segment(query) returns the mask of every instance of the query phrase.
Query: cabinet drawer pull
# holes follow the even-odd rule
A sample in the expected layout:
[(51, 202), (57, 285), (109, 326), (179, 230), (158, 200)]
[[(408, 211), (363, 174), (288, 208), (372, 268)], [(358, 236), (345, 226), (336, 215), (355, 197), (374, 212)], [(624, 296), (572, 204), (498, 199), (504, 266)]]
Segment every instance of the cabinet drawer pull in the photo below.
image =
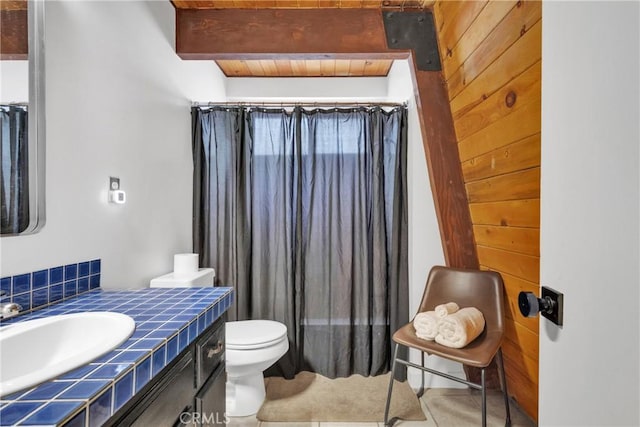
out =
[(207, 358), (211, 358), (216, 355), (221, 353), (222, 352), (224, 348), (224, 344), (222, 342), (218, 342), (216, 346), (212, 346), (208, 347), (207, 354)]

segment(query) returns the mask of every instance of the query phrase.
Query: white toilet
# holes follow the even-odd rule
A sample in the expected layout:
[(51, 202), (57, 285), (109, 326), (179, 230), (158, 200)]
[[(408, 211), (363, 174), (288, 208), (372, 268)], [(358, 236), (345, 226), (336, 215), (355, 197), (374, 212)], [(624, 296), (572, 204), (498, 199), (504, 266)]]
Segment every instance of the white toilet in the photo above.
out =
[[(226, 415), (232, 417), (248, 416), (257, 413), (265, 398), (265, 390), (263, 372), (287, 352), (289, 345), (286, 326), (278, 322), (267, 320), (247, 320), (230, 322), (225, 323), (225, 358), (227, 378), (226, 385)], [(213, 269), (200, 269), (192, 274), (178, 274), (170, 273), (151, 280), (150, 287), (202, 287), (213, 286), (213, 282), (215, 273)]]
[(245, 321), (226, 322), (226, 332), (225, 345), (227, 381), (226, 386), (226, 407), (227, 415), (233, 417), (249, 416), (257, 413), (265, 398), (265, 391), (263, 371), (272, 365), (286, 353), (289, 347), (286, 325), (278, 322), (267, 320), (245, 320)]

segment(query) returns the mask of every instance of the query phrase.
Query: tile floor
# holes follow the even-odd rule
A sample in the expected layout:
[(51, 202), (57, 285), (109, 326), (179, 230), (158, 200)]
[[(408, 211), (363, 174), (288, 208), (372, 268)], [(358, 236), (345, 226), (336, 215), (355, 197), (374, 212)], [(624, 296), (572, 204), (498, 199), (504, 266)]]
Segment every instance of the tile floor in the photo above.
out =
[[(454, 427), (481, 426), (481, 397), (480, 392), (474, 390), (454, 388), (454, 389), (428, 389), (421, 399), (422, 408), (426, 417), (426, 421), (398, 421), (393, 427)], [(359, 423), (323, 422), (282, 422), (261, 422), (254, 417), (232, 418), (229, 427), (384, 427), (384, 423), (366, 422)], [(501, 392), (490, 391), (487, 396), (487, 426), (504, 426), (504, 402)], [(510, 406), (511, 412), (512, 427), (536, 427), (534, 423), (512, 402)]]

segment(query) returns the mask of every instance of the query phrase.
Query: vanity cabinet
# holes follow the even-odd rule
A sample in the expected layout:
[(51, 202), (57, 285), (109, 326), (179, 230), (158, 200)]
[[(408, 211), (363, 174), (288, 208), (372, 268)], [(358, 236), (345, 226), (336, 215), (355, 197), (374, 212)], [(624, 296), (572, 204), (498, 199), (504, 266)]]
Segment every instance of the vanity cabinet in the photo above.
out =
[(195, 413), (200, 414), (199, 427), (210, 427), (227, 424), (226, 413), (226, 404), (225, 400), (226, 390), (225, 372), (224, 365), (218, 367), (196, 395), (195, 402)]
[(188, 425), (180, 421), (180, 414), (192, 412), (193, 402), (192, 398), (194, 391), (193, 374), (195, 366), (195, 362), (191, 352), (187, 352), (156, 384), (156, 388), (147, 394), (147, 400), (137, 405), (136, 410), (129, 413), (127, 418), (122, 421), (122, 425), (130, 425), (136, 427), (147, 427), (151, 426), (162, 427), (171, 427), (175, 425)]
[(222, 316), (206, 330), (126, 404), (108, 420), (105, 426), (162, 427), (186, 426), (195, 427), (212, 427), (225, 425), (225, 405), (224, 320)]
[(195, 346), (197, 358), (196, 383), (197, 392), (195, 398), (194, 406), (196, 417), (193, 424), (199, 427), (212, 427), (226, 424), (226, 384), (224, 356), (225, 347), (224, 342), (225, 334), (224, 321), (221, 326), (215, 329), (211, 333), (202, 335), (196, 342)]

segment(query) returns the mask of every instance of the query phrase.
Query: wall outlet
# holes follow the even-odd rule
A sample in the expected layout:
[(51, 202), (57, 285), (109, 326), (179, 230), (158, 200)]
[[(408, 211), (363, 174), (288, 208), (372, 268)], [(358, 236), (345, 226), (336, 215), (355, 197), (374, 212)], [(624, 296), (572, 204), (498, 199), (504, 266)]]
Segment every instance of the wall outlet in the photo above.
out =
[(116, 177), (109, 177), (109, 190), (111, 191), (115, 191), (120, 189), (120, 179)]

